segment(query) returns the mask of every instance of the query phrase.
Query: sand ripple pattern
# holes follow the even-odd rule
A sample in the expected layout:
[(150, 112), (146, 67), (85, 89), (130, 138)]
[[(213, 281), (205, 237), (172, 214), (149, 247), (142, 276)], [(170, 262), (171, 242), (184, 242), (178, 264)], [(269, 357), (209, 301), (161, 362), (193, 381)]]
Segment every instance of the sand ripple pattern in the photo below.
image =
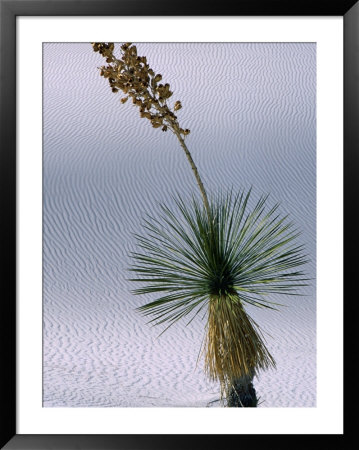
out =
[[(219, 387), (205, 380), (201, 364), (195, 365), (203, 335), (204, 321), (197, 319), (188, 328), (178, 324), (159, 338), (160, 329), (151, 327), (133, 310), (146, 299), (130, 295), (133, 287), (128, 281), (129, 252), (134, 249), (133, 232), (139, 231), (142, 218), (148, 213), (155, 214), (160, 201), (170, 203), (171, 194), (196, 192), (197, 188), (187, 162), (174, 136), (151, 128), (148, 122), (139, 118), (137, 109), (128, 104), (122, 106), (97, 71), (103, 60), (88, 44), (44, 44), (44, 198), (43, 258), (44, 282), (43, 309), (44, 313), (43, 404), (48, 407), (131, 407), (135, 406), (202, 407), (218, 405)], [(311, 260), (307, 268), (311, 277), (315, 278), (316, 120), (316, 45), (308, 43), (156, 44), (141, 43), (138, 50), (174, 89), (174, 100), (180, 99), (184, 107), (178, 114), (182, 126), (192, 129), (187, 142), (209, 190), (253, 187), (255, 195), (270, 192), (273, 202), (279, 201), (303, 232), (302, 237)], [(250, 311), (268, 333), (268, 346), (277, 361), (278, 369), (260, 374), (255, 384), (263, 407), (311, 407), (316, 405), (315, 286), (314, 280), (305, 297), (280, 299), (287, 306), (279, 312)]]

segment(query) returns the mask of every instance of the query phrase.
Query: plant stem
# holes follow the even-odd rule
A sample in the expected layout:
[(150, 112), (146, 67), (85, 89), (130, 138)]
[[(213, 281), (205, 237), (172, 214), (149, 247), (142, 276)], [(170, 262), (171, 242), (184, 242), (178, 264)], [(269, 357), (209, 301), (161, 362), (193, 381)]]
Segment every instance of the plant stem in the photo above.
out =
[(195, 177), (202, 196), (203, 202), (208, 216), (210, 219), (210, 208), (208, 198), (202, 181), (197, 168), (187, 147), (183, 138), (181, 137), (180, 132), (175, 129), (173, 129), (174, 133), (177, 137), (179, 141), (181, 146), (183, 149), (190, 164)]

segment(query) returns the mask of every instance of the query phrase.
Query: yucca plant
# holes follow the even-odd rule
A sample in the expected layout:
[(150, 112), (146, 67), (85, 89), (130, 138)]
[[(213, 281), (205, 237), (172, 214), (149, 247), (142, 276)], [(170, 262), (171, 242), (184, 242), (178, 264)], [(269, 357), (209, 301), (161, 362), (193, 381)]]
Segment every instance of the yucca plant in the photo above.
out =
[(272, 208), (267, 205), (268, 196), (263, 196), (255, 203), (251, 197), (251, 191), (234, 194), (216, 194), (209, 199), (194, 162), (184, 140), (190, 130), (180, 128), (175, 112), (182, 106), (177, 100), (171, 110), (167, 102), (172, 94), (168, 84), (158, 84), (162, 77), (150, 68), (145, 57), (137, 56), (137, 48), (129, 43), (121, 45), (122, 56), (119, 60), (113, 55), (114, 43), (94, 43), (93, 48), (105, 57), (108, 65), (101, 68), (101, 75), (108, 79), (113, 92), (121, 90), (140, 108), (140, 116), (149, 119), (154, 128), (161, 127), (163, 131), (171, 130), (176, 136), (191, 166), (201, 194), (200, 201), (194, 196), (187, 202), (179, 196), (173, 199), (174, 209), (162, 205), (158, 216), (147, 218), (144, 222), (145, 234), (136, 234), (139, 251), (132, 253), (134, 262), (130, 270), (137, 275), (131, 280), (141, 283), (142, 287), (135, 289), (134, 294), (157, 294), (158, 298), (137, 309), (150, 318), (150, 323), (166, 325), (165, 330), (180, 319), (187, 318), (189, 322), (201, 311), (206, 319), (206, 339), (203, 347), (206, 372), (210, 379), (220, 383), (222, 398), (226, 398), (227, 406), (248, 407), (257, 406), (258, 401), (253, 384), (253, 378), (259, 370), (275, 366), (275, 362), (268, 350), (261, 330), (245, 310), (245, 305), (274, 309), (279, 305), (273, 302), (272, 297), (278, 294), (296, 294), (296, 289), (305, 284), (304, 273), (297, 269), (306, 262), (302, 246), (295, 243), (298, 233), (286, 216), (280, 215), (277, 203)]
[(132, 254), (135, 262), (131, 270), (137, 273), (135, 280), (145, 285), (135, 290), (135, 294), (159, 294), (159, 298), (139, 308), (141, 312), (152, 317), (151, 322), (169, 326), (188, 315), (189, 322), (201, 311), (207, 317), (206, 338), (204, 347), (206, 372), (211, 379), (220, 382), (222, 394), (226, 397), (228, 406), (256, 406), (257, 400), (252, 383), (253, 377), (258, 370), (276, 366), (275, 362), (266, 347), (263, 336), (258, 326), (245, 311), (245, 304), (274, 309), (278, 306), (268, 298), (268, 294), (292, 294), (304, 281), (304, 274), (296, 268), (305, 263), (301, 245), (296, 245), (295, 241), (298, 234), (287, 218), (279, 216), (277, 204), (266, 211), (266, 196), (259, 199), (254, 207), (249, 207), (250, 192), (233, 195), (219, 195), (210, 202), (210, 221), (206, 210), (201, 202), (193, 198), (191, 202), (186, 202), (180, 198), (173, 200), (177, 208), (173, 210), (163, 205), (161, 215), (145, 220), (146, 236), (136, 235), (140, 251)]

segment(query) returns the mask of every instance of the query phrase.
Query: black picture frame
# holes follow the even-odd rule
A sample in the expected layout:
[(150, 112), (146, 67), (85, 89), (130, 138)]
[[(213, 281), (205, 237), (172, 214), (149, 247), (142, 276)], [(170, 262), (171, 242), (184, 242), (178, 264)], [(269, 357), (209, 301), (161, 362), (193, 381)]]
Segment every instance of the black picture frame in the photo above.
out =
[[(356, 248), (357, 222), (355, 211), (356, 202), (355, 192), (359, 166), (359, 0), (303, 0), (299, 2), (291, 2), (284, 0), (252, 0), (195, 2), (187, 0), (172, 2), (161, 0), (0, 0), (0, 48), (1, 52), (0, 131), (0, 172), (2, 251), (3, 267), (1, 271), (2, 290), (1, 303), (1, 407), (2, 413), (0, 446), (7, 449), (174, 449), (206, 447), (214, 448), (247, 446), (273, 448), (286, 448), (292, 443), (309, 449), (325, 443), (326, 448), (351, 448), (349, 444), (354, 427), (356, 414), (345, 414), (344, 435), (167, 435), (165, 431), (159, 435), (18, 435), (16, 429), (16, 230), (16, 16), (342, 16), (344, 20), (344, 223), (344, 233), (347, 238), (344, 242), (344, 281), (347, 297), (345, 301), (345, 385), (350, 386), (350, 379), (357, 379), (354, 343), (355, 339), (356, 299), (350, 284), (355, 280), (357, 264), (353, 256)], [(355, 391), (348, 388), (344, 393), (345, 412), (356, 402)], [(337, 388), (333, 379), (333, 397)]]

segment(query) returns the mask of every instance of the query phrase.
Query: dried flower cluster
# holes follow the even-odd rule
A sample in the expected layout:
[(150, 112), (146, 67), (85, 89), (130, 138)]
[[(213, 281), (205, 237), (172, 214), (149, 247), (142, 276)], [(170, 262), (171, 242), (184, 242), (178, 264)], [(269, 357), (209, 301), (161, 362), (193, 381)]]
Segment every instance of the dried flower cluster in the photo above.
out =
[(120, 100), (123, 104), (130, 98), (132, 98), (133, 103), (140, 108), (140, 116), (149, 120), (154, 128), (162, 128), (163, 131), (171, 130), (176, 136), (191, 166), (203, 199), (204, 205), (209, 216), (210, 208), (206, 192), (196, 166), (184, 140), (185, 136), (189, 134), (191, 130), (181, 128), (177, 120), (175, 112), (182, 108), (181, 101), (175, 101), (172, 111), (166, 102), (173, 94), (168, 83), (164, 84), (160, 83), (163, 75), (157, 74), (152, 70), (147, 62), (147, 58), (138, 56), (136, 46), (131, 43), (125, 43), (121, 45), (121, 58), (117, 59), (114, 55), (114, 43), (92, 43), (94, 51), (99, 53), (106, 59), (107, 65), (100, 68), (100, 75), (108, 79), (112, 92), (117, 93), (120, 89), (126, 96)]
[(181, 128), (178, 123), (176, 113), (182, 106), (180, 101), (175, 101), (172, 111), (166, 102), (173, 94), (168, 83), (164, 84), (160, 83), (162, 76), (161, 74), (156, 74), (150, 67), (145, 56), (143, 57), (137, 55), (137, 50), (136, 46), (129, 43), (121, 44), (121, 58), (117, 59), (114, 55), (114, 43), (92, 43), (94, 51), (99, 53), (106, 59), (107, 65), (100, 68), (100, 75), (108, 79), (112, 92), (117, 93), (120, 89), (126, 96), (120, 100), (123, 104), (131, 97), (133, 104), (140, 108), (140, 116), (149, 120), (154, 128), (162, 128), (163, 131), (172, 130), (177, 136), (181, 135), (185, 136), (189, 134), (190, 130)]

